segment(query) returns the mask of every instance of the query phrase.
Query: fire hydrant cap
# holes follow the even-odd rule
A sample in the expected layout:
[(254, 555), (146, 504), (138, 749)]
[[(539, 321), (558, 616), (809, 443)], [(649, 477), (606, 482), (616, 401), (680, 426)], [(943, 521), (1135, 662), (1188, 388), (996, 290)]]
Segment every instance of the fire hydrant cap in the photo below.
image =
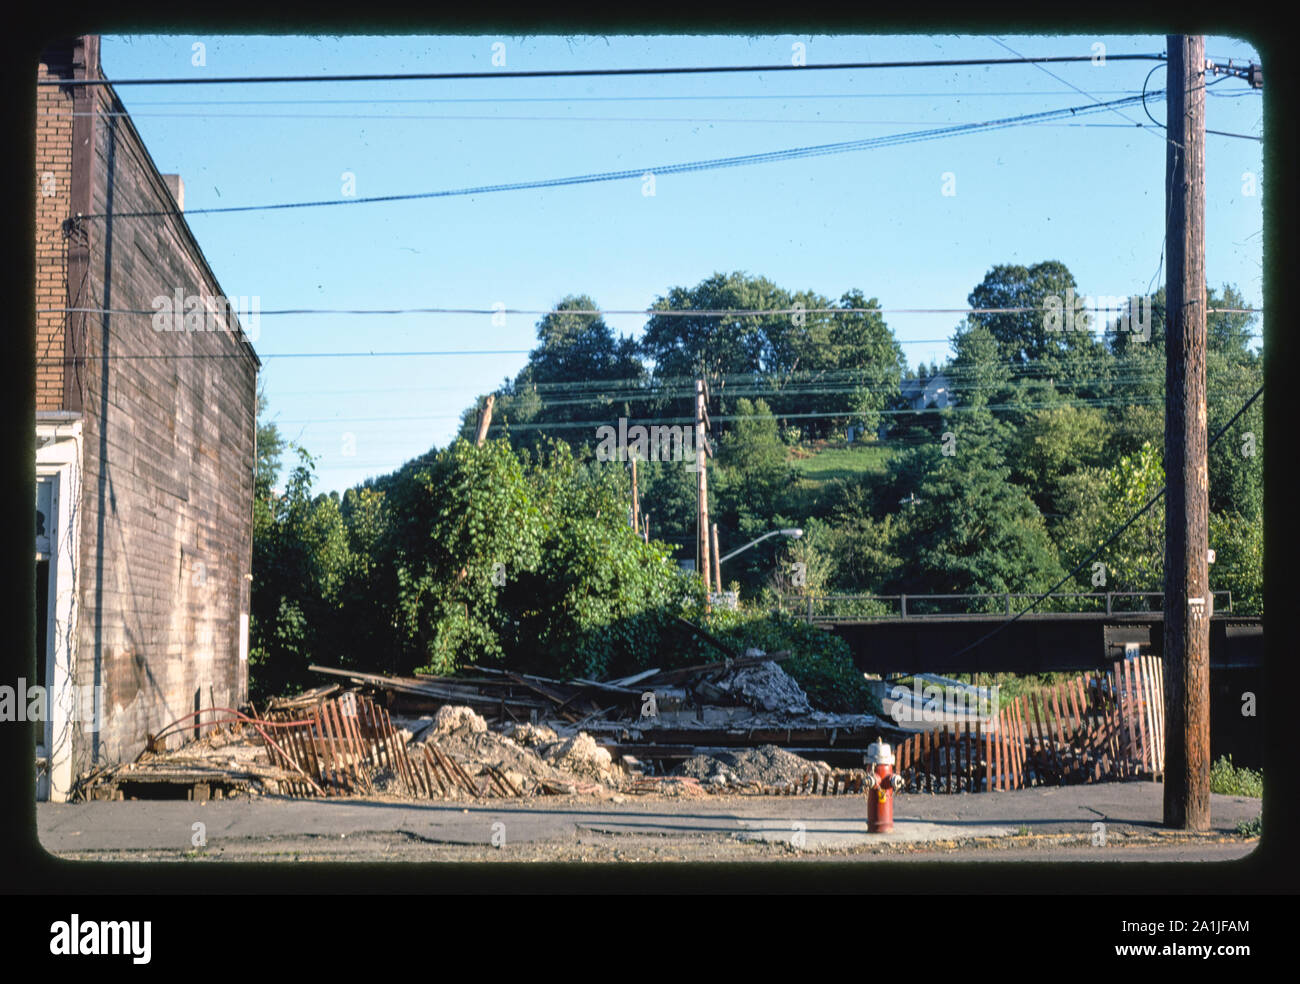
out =
[(866, 757), (867, 762), (877, 765), (892, 765), (896, 762), (894, 756), (889, 744), (882, 741), (878, 741), (868, 746)]

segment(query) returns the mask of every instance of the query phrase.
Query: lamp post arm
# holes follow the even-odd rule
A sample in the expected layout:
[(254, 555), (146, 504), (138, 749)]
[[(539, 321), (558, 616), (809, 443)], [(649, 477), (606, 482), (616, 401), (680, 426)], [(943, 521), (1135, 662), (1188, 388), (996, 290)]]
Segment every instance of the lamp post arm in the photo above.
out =
[(743, 552), (772, 536), (779, 535), (782, 531), (778, 530), (774, 530), (741, 547), (718, 559), (719, 564), (726, 561)]

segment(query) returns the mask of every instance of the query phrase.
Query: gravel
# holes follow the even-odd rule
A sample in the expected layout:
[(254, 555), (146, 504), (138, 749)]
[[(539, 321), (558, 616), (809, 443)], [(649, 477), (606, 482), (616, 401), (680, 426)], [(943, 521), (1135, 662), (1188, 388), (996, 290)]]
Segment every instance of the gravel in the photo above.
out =
[(832, 771), (826, 763), (811, 761), (773, 745), (765, 745), (755, 748), (746, 748), (719, 753), (715, 756), (700, 755), (686, 760), (674, 771), (674, 775), (693, 777), (706, 784), (723, 787), (733, 785), (760, 784), (766, 786), (779, 786), (798, 781), (807, 773), (824, 773)]

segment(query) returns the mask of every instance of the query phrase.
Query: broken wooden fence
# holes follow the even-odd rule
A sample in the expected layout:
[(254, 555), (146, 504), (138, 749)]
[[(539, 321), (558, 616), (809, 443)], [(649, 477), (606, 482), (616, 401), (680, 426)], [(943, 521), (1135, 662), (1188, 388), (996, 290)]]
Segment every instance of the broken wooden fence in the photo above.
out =
[(456, 760), (428, 742), (411, 753), (393, 726), (387, 710), (364, 696), (348, 692), (304, 707), (301, 703), (269, 709), (262, 719), (274, 728), (275, 743), (266, 745), (272, 764), (303, 776), (303, 780), (280, 780), (281, 791), (292, 796), (315, 796), (318, 790), (329, 796), (368, 793), (374, 791), (374, 773), (389, 770), (403, 795), (418, 798), (444, 797), (456, 789), (477, 798), (490, 795), (517, 796), (521, 794), (504, 774), (491, 766), (476, 782)]
[(910, 737), (896, 751), (897, 768), (910, 792), (975, 792), (1135, 778), (1158, 779), (1164, 772), (1164, 701), (1161, 659), (1150, 655), (1117, 662), (1104, 674), (1084, 674), (1040, 691), (1002, 702), (996, 717), (947, 723)]

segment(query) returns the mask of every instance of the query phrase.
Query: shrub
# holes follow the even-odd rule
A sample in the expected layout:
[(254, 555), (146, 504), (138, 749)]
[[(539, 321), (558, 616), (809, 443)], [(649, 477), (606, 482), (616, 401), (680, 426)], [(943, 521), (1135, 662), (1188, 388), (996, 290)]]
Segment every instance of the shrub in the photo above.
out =
[(1212, 768), (1210, 778), (1211, 792), (1230, 795), (1262, 798), (1262, 772), (1242, 767), (1234, 767), (1230, 756), (1221, 756)]

